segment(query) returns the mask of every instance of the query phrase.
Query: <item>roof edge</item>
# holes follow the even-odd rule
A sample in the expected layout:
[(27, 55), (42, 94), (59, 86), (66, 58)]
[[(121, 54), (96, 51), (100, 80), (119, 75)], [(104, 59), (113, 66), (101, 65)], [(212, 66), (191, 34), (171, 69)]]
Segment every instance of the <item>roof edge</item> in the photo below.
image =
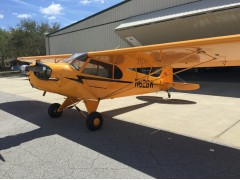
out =
[[(129, 21), (122, 24), (115, 28), (116, 31), (119, 31), (128, 29), (145, 25), (149, 25), (149, 24), (165, 22), (171, 20), (180, 18), (184, 18), (186, 17), (199, 15), (212, 12), (215, 12), (227, 10), (238, 8), (240, 7), (240, 3), (236, 3), (225, 5), (200, 8), (193, 9), (189, 11), (190, 10), (184, 10), (174, 14), (174, 17), (173, 14), (166, 13), (164, 13), (168, 15), (160, 16), (152, 16), (148, 19), (152, 19), (151, 21), (147, 21), (146, 15), (149, 16), (149, 14), (155, 14), (159, 12), (167, 11), (170, 9), (179, 8), (180, 6), (183, 7), (185, 6), (186, 7), (190, 4), (195, 4), (193, 3), (200, 5), (198, 4), (203, 3), (205, 2), (201, 0), (199, 1), (198, 1), (169, 8), (152, 12), (150, 13), (143, 14), (136, 16), (132, 17), (128, 19)], [(141, 18), (136, 20), (136, 18), (140, 18), (138, 17), (143, 17)], [(165, 18), (160, 18), (160, 17), (164, 17)]]

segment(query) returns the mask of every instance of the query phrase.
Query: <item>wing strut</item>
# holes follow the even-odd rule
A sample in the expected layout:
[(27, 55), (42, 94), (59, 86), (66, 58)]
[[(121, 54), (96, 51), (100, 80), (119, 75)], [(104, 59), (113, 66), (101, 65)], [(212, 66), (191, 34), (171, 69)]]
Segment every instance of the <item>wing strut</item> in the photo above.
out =
[[(144, 77), (137, 80), (117, 90), (103, 97), (102, 99), (106, 99), (114, 95), (116, 95), (131, 89), (136, 88), (134, 87), (130, 87), (132, 88), (126, 89), (126, 88), (134, 84), (139, 82), (144, 79), (149, 77), (150, 76), (151, 76), (167, 68), (174, 65), (175, 64), (181, 62), (194, 55), (199, 54), (206, 54), (206, 52), (204, 51), (201, 50), (203, 49), (198, 48), (196, 51), (190, 54), (185, 57), (178, 60), (165, 66), (166, 67), (162, 67), (157, 70), (153, 72), (148, 75), (144, 76)], [(211, 61), (216, 59), (215, 57), (211, 56), (211, 57), (215, 59), (212, 59)], [(159, 78), (155, 79), (157, 80), (152, 80), (154, 81), (159, 80)], [(196, 66), (203, 64), (204, 63), (201, 63)], [(207, 62), (203, 62), (205, 63), (209, 62), (208, 60)], [(187, 70), (189, 69), (191, 68), (187, 68)], [(183, 72), (182, 70), (181, 72)]]
[(217, 58), (213, 56), (208, 54), (205, 52), (203, 52), (204, 54), (205, 55), (211, 58), (213, 59), (211, 59), (206, 61), (190, 67), (183, 69), (172, 74), (169, 74), (160, 78), (158, 78), (152, 81), (160, 80), (158, 79), (163, 79), (171, 75), (176, 75), (180, 73), (184, 72), (190, 69), (197, 67), (201, 65), (212, 61), (217, 59)]
[(213, 59), (211, 59), (207, 61), (202, 62), (190, 67), (183, 69), (172, 74), (169, 74), (160, 78), (155, 79), (152, 81), (160, 80), (158, 79), (163, 79), (171, 75), (176, 75), (183, 72), (188, 70), (199, 66), (206, 63), (216, 60), (217, 58), (211, 55), (206, 53), (205, 51), (204, 54), (205, 55), (212, 58)]

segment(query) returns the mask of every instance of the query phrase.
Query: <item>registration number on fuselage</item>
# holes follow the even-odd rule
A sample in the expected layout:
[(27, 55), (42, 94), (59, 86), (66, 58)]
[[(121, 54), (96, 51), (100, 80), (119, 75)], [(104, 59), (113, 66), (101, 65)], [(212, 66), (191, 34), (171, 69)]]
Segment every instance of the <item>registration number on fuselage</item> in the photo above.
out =
[(153, 88), (154, 87), (154, 83), (152, 81), (146, 80), (143, 80), (139, 81), (135, 83), (135, 87), (140, 88)]

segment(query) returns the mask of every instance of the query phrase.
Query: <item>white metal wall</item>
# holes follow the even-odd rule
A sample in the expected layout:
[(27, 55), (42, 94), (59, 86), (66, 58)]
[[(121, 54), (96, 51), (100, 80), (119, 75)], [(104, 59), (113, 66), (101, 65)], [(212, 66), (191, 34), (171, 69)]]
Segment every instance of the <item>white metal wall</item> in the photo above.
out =
[(147, 13), (180, 5), (194, 2), (199, 0), (131, 0), (126, 3), (122, 4), (90, 18), (70, 26), (50, 35), (46, 38), (47, 48), (47, 52), (50, 54), (60, 54), (78, 52), (93, 51), (98, 50), (113, 49), (120, 45), (121, 48), (130, 46), (126, 42), (121, 39), (114, 31), (115, 28), (124, 22), (127, 18), (138, 15)]
[(120, 23), (113, 23), (106, 25), (84, 30), (57, 36), (54, 36), (50, 38), (50, 53), (53, 54), (63, 53), (63, 54), (67, 53), (82, 52), (93, 51), (111, 49), (119, 47), (117, 46), (124, 47), (128, 47), (128, 44), (115, 34), (113, 30)]
[(117, 21), (120, 21), (130, 17), (135, 16), (142, 14), (148, 13), (154, 11), (164, 9), (171, 7), (193, 2), (199, 0), (132, 0), (128, 2), (116, 7), (109, 10), (91, 18), (81, 22), (74, 24), (76, 25), (71, 25), (67, 28), (53, 34), (56, 35), (66, 33), (79, 30), (79, 29), (83, 29), (100, 25)]

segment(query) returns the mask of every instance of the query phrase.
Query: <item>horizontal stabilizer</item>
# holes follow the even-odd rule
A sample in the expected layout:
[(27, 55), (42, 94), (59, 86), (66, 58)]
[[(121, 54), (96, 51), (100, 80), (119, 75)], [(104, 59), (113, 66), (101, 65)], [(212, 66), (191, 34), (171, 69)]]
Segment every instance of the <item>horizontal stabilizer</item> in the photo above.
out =
[(175, 83), (170, 83), (172, 84), (172, 88), (177, 89), (175, 90), (189, 91), (196, 90), (200, 88), (200, 85), (199, 84), (185, 83), (173, 82)]

